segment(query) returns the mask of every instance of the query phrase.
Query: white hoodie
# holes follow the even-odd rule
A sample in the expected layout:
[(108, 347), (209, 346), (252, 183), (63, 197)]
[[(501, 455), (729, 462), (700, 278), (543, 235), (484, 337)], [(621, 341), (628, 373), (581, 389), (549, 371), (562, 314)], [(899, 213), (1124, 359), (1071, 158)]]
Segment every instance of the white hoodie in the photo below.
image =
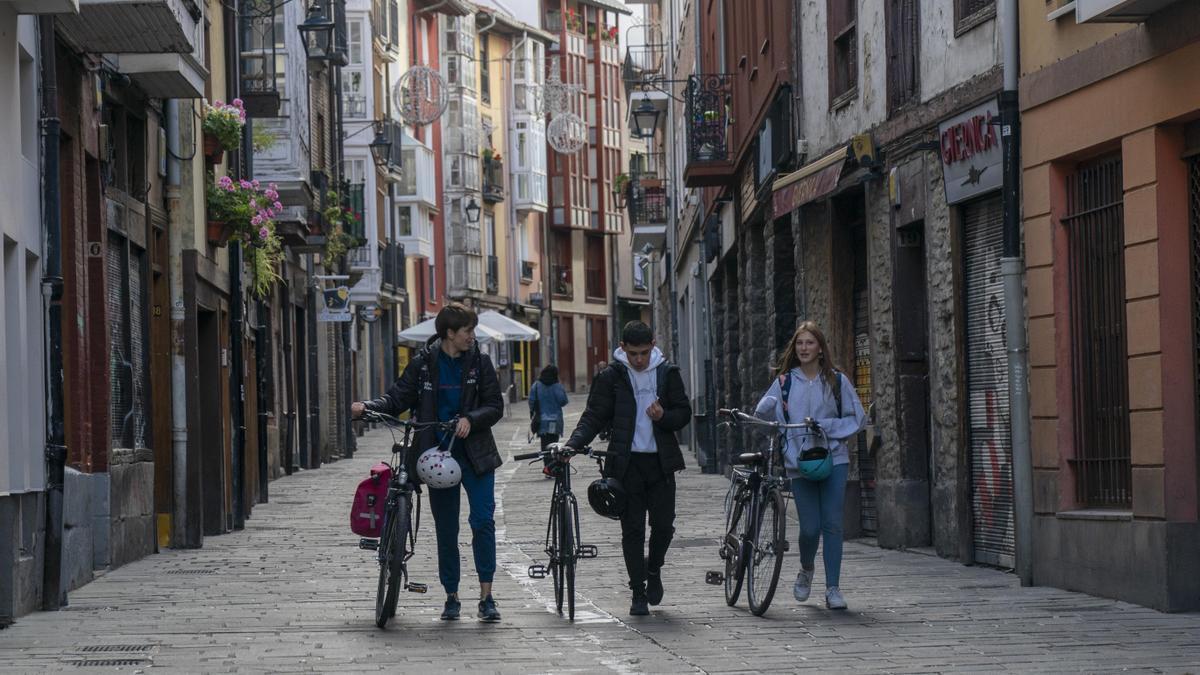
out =
[(635, 430), (630, 451), (637, 453), (656, 453), (657, 449), (652, 422), (645, 411), (658, 398), (656, 368), (666, 360), (660, 348), (654, 347), (650, 356), (649, 364), (644, 371), (636, 371), (630, 364), (627, 356), (622, 348), (618, 347), (613, 354), (614, 359), (625, 366), (633, 386), (636, 407)]

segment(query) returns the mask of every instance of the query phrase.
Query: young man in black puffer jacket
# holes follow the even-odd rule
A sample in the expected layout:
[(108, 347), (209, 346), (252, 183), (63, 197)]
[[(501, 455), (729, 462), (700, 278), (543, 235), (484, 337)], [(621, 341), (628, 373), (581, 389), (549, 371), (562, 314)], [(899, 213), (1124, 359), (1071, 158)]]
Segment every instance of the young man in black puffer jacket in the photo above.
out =
[(474, 560), (480, 584), (479, 618), (490, 623), (501, 619), (491, 592), (496, 563), (494, 470), (503, 463), (490, 428), (503, 417), (504, 405), (497, 374), (489, 356), (479, 351), (474, 334), (478, 319), (474, 310), (453, 302), (439, 311), (435, 323), (437, 333), (406, 367), (400, 377), (380, 399), (352, 404), (352, 415), (357, 418), (365, 408), (395, 416), (412, 409), (415, 421), (424, 422), (458, 420), (452, 445), (450, 436), (438, 438), (433, 430), (420, 431), (408, 456), (409, 476), (417, 480), (416, 458), (424, 450), (435, 446), (448, 447), (462, 470), (462, 483), (448, 488), (429, 488), (429, 500), (435, 523), (440, 580), (447, 594), (442, 620), (458, 620), (461, 609), (458, 593), (460, 575), (459, 534), (460, 488), (467, 491)]
[[(668, 362), (655, 344), (651, 330), (643, 321), (632, 321), (624, 326), (620, 346), (614, 353), (614, 361), (596, 377), (581, 419), (566, 445), (572, 448), (585, 448), (603, 429), (612, 428), (604, 474), (619, 481), (626, 493), (627, 503), (621, 519), (623, 552), (632, 590), (631, 615), (649, 615), (648, 605), (657, 605), (663, 597), (661, 570), (674, 532), (675, 504), (675, 473), (685, 468), (676, 433), (688, 424), (692, 413), (679, 369)], [(650, 527), (649, 552), (645, 555), (647, 513)]]

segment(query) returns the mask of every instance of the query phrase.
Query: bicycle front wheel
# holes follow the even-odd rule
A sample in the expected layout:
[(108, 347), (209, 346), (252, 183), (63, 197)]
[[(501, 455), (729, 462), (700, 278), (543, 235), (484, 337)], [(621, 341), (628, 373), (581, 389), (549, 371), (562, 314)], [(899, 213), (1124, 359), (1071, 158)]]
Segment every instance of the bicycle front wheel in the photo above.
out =
[(553, 582), (556, 611), (561, 615), (563, 606), (565, 577), (563, 565), (564, 557), (561, 534), (562, 510), (559, 504), (559, 500), (555, 500), (551, 510), (548, 538), (547, 552), (549, 559), (549, 564)]
[(758, 617), (767, 611), (775, 593), (783, 561), (785, 534), (785, 506), (782, 494), (772, 489), (764, 494), (754, 528), (748, 563), (750, 574), (747, 583), (747, 593), (751, 612)]
[[(564, 593), (568, 611), (568, 618), (573, 621), (575, 610), (575, 599), (574, 595), (576, 558), (577, 544), (574, 525), (575, 521), (575, 505), (573, 499), (569, 497), (562, 499), (559, 516), (559, 550), (562, 561), (562, 574), (565, 588)], [(558, 608), (561, 613), (561, 600)]]
[(410, 516), (408, 499), (401, 498), (396, 509), (389, 514), (389, 519), (380, 542), (380, 567), (376, 607), (376, 625), (382, 629), (395, 614), (399, 591), (403, 581), (405, 561), (405, 551), (409, 534), (409, 522)]
[(745, 547), (743, 546), (742, 533), (747, 516), (745, 507), (748, 503), (736, 494), (727, 521), (727, 526), (722, 543), (721, 554), (725, 561), (724, 582), (726, 604), (732, 606), (736, 604), (742, 588), (745, 568), (743, 552)]

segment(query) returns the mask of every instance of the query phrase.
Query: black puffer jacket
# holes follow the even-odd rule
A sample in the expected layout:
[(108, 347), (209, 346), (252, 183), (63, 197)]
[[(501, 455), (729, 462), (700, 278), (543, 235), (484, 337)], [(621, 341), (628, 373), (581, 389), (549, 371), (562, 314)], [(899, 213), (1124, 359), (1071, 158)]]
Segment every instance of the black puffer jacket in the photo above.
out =
[[(476, 343), (464, 356), (460, 414), (471, 421), (471, 432), (465, 440), (465, 450), (475, 472), (480, 475), (492, 472), (503, 463), (490, 428), (503, 417), (504, 404), (497, 375), (489, 356), (480, 352)], [(395, 416), (412, 409), (418, 422), (437, 421), (438, 361), (441, 339), (434, 337), (409, 363), (399, 378), (382, 397), (365, 402), (366, 408)], [(408, 456), (409, 475), (416, 476), (415, 467), (416, 459), (422, 451), (438, 444), (435, 432), (426, 429), (418, 434)]]
[[(629, 463), (638, 410), (633, 386), (627, 367), (618, 362), (610, 365), (597, 375), (579, 422), (566, 445), (577, 449), (587, 446), (601, 430), (611, 426), (611, 435), (608, 450), (613, 455), (605, 462), (604, 475), (622, 480)], [(661, 466), (666, 473), (684, 470), (685, 466), (676, 433), (689, 423), (692, 413), (681, 376), (677, 367), (665, 362), (657, 367), (666, 369), (663, 390), (659, 397), (664, 413), (661, 419), (653, 423), (654, 437)]]

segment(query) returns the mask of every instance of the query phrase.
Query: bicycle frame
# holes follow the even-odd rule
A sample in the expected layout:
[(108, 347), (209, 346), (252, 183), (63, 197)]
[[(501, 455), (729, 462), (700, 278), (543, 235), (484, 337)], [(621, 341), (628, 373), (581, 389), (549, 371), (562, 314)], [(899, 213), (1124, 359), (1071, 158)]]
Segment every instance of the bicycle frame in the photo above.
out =
[[(761, 452), (742, 453), (737, 459), (737, 464), (750, 465), (748, 469), (734, 468), (725, 500), (726, 528), (719, 551), (720, 558), (726, 561), (726, 570), (706, 572), (706, 583), (725, 584), (727, 605), (735, 604), (748, 570), (755, 569), (770, 556), (775, 556), (775, 563), (769, 577), (765, 578), (767, 588), (760, 597), (755, 582), (751, 577), (749, 594), (752, 613), (759, 615), (765, 613), (776, 588), (782, 557), (789, 547), (781, 520), (787, 479), (777, 475), (776, 458), (779, 454), (779, 432), (794, 428), (808, 428), (808, 424), (793, 425), (761, 420), (735, 410), (722, 410), (718, 413), (730, 418), (726, 425), (750, 424), (766, 428), (770, 433), (769, 447), (765, 454)], [(774, 514), (773, 525), (777, 530), (764, 545), (760, 540), (760, 530), (769, 512)]]
[(514, 456), (517, 461), (544, 458), (549, 459), (555, 481), (551, 499), (550, 511), (547, 523), (544, 550), (548, 557), (546, 565), (536, 563), (529, 566), (528, 574), (531, 578), (540, 579), (550, 575), (555, 576), (555, 597), (557, 608), (561, 613), (564, 596), (563, 587), (565, 583), (569, 618), (574, 619), (574, 567), (577, 559), (594, 558), (599, 554), (595, 546), (580, 543), (580, 534), (578, 504), (571, 488), (571, 466), (568, 459), (579, 454), (605, 457), (605, 453), (593, 452), (588, 448), (578, 451), (567, 451), (565, 446), (555, 444), (542, 451)]

